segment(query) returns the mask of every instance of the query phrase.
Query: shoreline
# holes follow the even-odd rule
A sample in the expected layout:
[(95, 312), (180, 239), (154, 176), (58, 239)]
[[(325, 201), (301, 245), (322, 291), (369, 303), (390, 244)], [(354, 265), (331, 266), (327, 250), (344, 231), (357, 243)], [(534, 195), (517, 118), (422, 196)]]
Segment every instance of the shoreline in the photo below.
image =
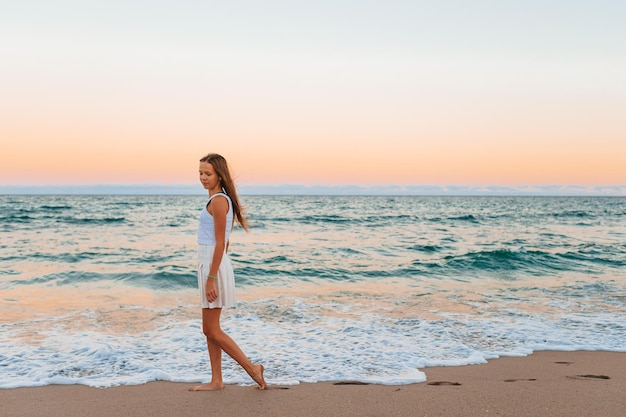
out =
[(213, 392), (188, 392), (196, 384), (159, 381), (140, 385), (94, 388), (82, 385), (55, 385), (0, 390), (0, 417), (67, 416), (71, 417), (96, 416), (170, 417), (213, 416), (295, 416), (299, 417), (340, 416), (465, 416), (589, 416), (620, 417), (626, 414), (626, 352), (586, 351), (538, 351), (526, 357), (505, 357), (489, 360), (487, 364), (450, 367), (433, 367), (419, 369), (427, 375), (427, 382), (408, 385), (378, 385), (347, 382), (324, 382), (291, 386), (269, 386), (267, 391), (261, 391), (252, 386), (227, 385), (224, 390)]

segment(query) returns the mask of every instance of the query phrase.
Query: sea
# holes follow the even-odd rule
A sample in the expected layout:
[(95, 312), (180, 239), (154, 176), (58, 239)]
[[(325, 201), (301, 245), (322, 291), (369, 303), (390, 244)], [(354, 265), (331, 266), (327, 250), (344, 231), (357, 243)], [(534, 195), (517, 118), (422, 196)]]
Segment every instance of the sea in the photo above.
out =
[[(428, 380), (429, 367), (475, 365), (504, 356), (527, 356), (538, 350), (626, 352), (626, 197), (246, 196), (241, 197), (251, 226), (249, 233), (237, 227), (231, 235), (229, 253), (236, 274), (237, 304), (222, 311), (222, 327), (254, 362), (264, 363), (268, 384), (291, 385), (324, 381), (349, 381), (388, 385), (418, 383)], [(143, 384), (152, 381), (209, 382), (210, 364), (201, 324), (200, 296), (197, 287), (196, 233), (199, 214), (207, 200), (206, 195), (0, 195), (0, 389), (77, 383), (94, 387)], [(253, 385), (253, 381), (230, 357), (223, 355), (223, 373), (227, 384)]]

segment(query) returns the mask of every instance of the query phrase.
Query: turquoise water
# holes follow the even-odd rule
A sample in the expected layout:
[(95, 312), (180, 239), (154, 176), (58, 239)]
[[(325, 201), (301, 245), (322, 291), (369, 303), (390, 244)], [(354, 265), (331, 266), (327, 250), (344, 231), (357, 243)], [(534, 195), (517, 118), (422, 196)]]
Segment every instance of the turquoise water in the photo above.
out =
[[(236, 273), (238, 304), (223, 312), (223, 325), (252, 359), (264, 362), (270, 383), (290, 384), (334, 380), (355, 380), (387, 384), (421, 382), (428, 378), (428, 366), (475, 364), (504, 355), (526, 355), (544, 349), (626, 351), (626, 198), (552, 197), (386, 197), (244, 196), (252, 233), (234, 230), (229, 251)], [(208, 357), (200, 325), (195, 254), (197, 218), (206, 198), (202, 196), (0, 196), (0, 388), (68, 383), (102, 386), (143, 383), (151, 380), (204, 381), (210, 379)], [(224, 372), (227, 383), (251, 383), (231, 359), (225, 359)]]

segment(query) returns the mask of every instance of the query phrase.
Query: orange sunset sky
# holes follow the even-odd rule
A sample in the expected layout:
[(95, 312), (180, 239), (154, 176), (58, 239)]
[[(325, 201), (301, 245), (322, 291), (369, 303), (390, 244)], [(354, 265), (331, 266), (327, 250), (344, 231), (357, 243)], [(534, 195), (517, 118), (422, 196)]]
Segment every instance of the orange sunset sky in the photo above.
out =
[(503, 2), (499, 1), (267, 1), (110, 1), (106, 2), (25, 0), (2, 6), (0, 14), (0, 94), (1, 185), (92, 184), (187, 184), (197, 182), (197, 160), (209, 151), (226, 155), (240, 184), (354, 184), (359, 185), (412, 184), (501, 185), (509, 186), (554, 184), (626, 187), (626, 54), (625, 3), (616, 1)]

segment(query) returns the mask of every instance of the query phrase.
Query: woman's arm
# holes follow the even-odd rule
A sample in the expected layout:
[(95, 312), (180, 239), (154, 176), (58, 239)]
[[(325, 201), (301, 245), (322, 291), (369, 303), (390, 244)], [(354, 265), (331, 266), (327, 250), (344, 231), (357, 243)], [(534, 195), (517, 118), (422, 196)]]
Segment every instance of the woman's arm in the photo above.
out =
[[(227, 199), (221, 196), (217, 196), (212, 199), (208, 209), (214, 220), (215, 238), (215, 246), (209, 275), (216, 277), (221, 263), (226, 246), (225, 238), (226, 226), (226, 216), (229, 209), (229, 205)], [(217, 287), (215, 279), (208, 278), (206, 288), (206, 297), (209, 302), (213, 302), (217, 297)]]
[(215, 241), (216, 243), (212, 261), (212, 265), (210, 271), (210, 275), (216, 275), (220, 265), (226, 245), (225, 239), (226, 227), (226, 218), (229, 207), (227, 199), (221, 196), (213, 198), (209, 207), (209, 213), (214, 217)]

